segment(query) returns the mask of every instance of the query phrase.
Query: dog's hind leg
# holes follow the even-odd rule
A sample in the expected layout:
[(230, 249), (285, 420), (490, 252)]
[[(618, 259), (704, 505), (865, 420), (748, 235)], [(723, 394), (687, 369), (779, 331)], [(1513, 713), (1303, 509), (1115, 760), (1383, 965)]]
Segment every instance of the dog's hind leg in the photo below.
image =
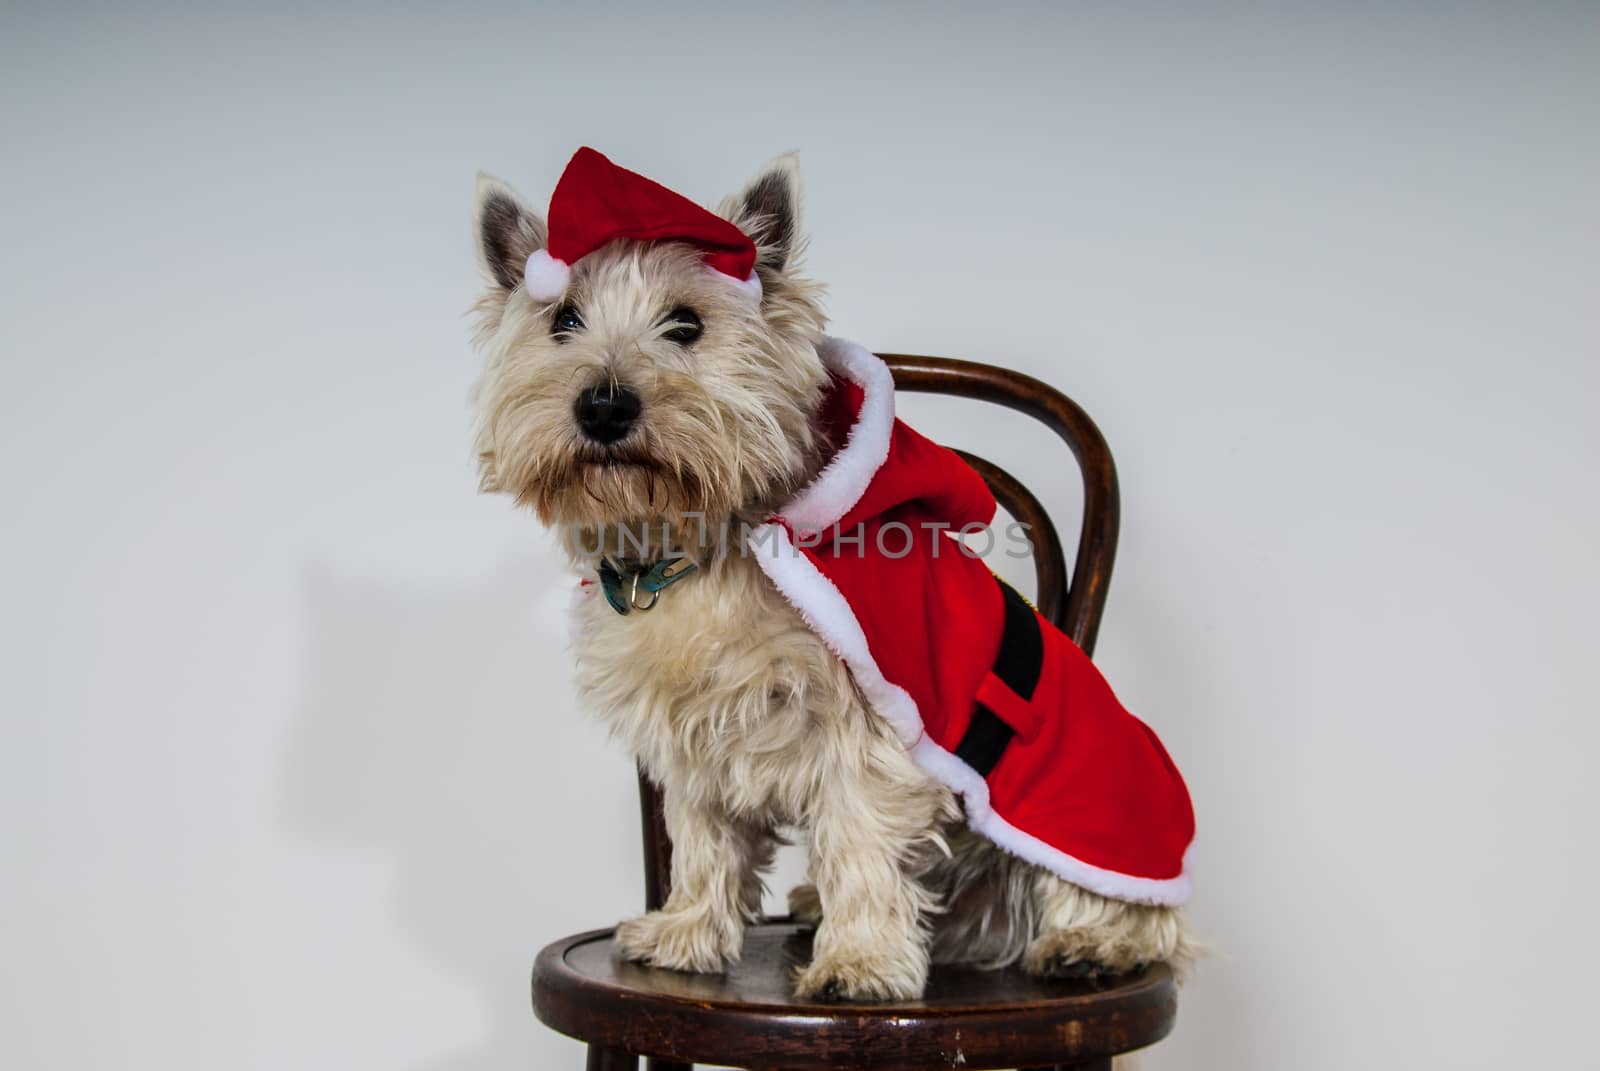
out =
[(1033, 886), (1038, 932), (1023, 955), (1023, 968), (1034, 974), (1051, 978), (1122, 973), (1148, 963), (1167, 962), (1181, 975), (1193, 961), (1196, 950), (1178, 908), (1134, 904), (1106, 898), (1037, 869)]

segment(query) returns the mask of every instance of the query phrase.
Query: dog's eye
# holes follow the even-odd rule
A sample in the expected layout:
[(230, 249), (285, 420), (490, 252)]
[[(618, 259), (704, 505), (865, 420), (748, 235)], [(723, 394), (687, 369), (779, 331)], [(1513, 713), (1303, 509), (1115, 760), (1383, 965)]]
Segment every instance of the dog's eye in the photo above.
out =
[(584, 322), (574, 307), (569, 304), (563, 304), (556, 312), (551, 324), (551, 333), (560, 343), (568, 340), (570, 336), (584, 327)]
[(662, 337), (679, 345), (687, 345), (699, 338), (703, 330), (702, 321), (694, 311), (685, 307), (679, 307), (672, 310), (668, 316), (669, 327), (663, 333)]

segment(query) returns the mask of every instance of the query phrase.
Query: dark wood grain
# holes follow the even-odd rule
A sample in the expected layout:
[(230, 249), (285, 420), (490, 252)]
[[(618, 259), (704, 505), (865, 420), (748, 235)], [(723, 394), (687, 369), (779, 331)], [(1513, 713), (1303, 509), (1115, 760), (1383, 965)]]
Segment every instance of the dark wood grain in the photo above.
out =
[(589, 1045), (586, 1057), (586, 1071), (637, 1071), (638, 1057), (625, 1052), (596, 1045)]
[(663, 905), (670, 890), (670, 879), (672, 846), (666, 826), (661, 792), (641, 767), (638, 771), (641, 816), (646, 910), (656, 910)]
[(656, 1057), (652, 1057), (646, 1061), (647, 1071), (692, 1071), (692, 1064), (674, 1060)]
[(1048, 620), (1060, 627), (1064, 619), (1068, 592), (1068, 577), (1063, 550), (1055, 526), (1037, 497), (1007, 471), (986, 459), (958, 449), (958, 454), (983, 477), (1002, 506), (1018, 521), (1026, 525), (1035, 568), (1035, 605)]
[(765, 923), (749, 930), (741, 961), (722, 975), (696, 975), (642, 967), (616, 958), (609, 929), (578, 935), (548, 946), (537, 959), (533, 981), (534, 1006), (539, 1018), (554, 1029), (605, 1047), (686, 1061), (760, 1068), (969, 1068), (1046, 1067), (1095, 1060), (1155, 1043), (1170, 1031), (1176, 1011), (1176, 986), (1164, 965), (1105, 981), (1040, 981), (1014, 969), (993, 971), (936, 967), (923, 1000), (892, 1005), (812, 1002), (793, 996), (791, 972), (810, 958), (810, 931), (793, 923)]

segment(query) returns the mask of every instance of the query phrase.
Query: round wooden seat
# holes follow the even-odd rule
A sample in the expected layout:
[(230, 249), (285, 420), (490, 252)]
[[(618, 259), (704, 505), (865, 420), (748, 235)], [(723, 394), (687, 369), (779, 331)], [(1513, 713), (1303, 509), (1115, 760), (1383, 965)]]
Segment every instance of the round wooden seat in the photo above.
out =
[(533, 1005), (538, 1018), (559, 1032), (616, 1052), (752, 1068), (1007, 1068), (1092, 1063), (1157, 1042), (1170, 1031), (1176, 1014), (1176, 983), (1164, 965), (1108, 980), (1041, 981), (1014, 969), (991, 971), (935, 967), (923, 1000), (897, 1004), (816, 1003), (795, 998), (790, 980), (796, 966), (810, 961), (811, 930), (795, 923), (769, 922), (749, 928), (741, 961), (722, 975), (695, 975), (640, 966), (617, 958), (609, 930), (592, 931), (557, 941), (540, 952), (533, 973)]

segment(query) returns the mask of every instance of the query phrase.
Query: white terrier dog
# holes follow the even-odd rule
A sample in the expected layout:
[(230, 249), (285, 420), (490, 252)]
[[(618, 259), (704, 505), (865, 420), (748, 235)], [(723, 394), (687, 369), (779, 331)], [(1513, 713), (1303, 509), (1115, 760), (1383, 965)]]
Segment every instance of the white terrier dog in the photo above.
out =
[(800, 996), (871, 1000), (913, 999), (922, 992), (931, 962), (1014, 964), (1046, 976), (1123, 971), (1151, 961), (1185, 962), (1192, 950), (1172, 898), (1103, 895), (968, 828), (956, 786), (919, 763), (868, 687), (737, 540), (707, 539), (705, 533), (757, 529), (815, 480), (839, 450), (822, 413), (831, 379), (818, 287), (799, 272), (798, 180), (793, 158), (780, 158), (715, 213), (751, 240), (755, 267), (708, 271), (708, 245), (678, 238), (601, 237), (575, 259), (556, 256), (560, 186), (547, 223), (504, 184), (483, 177), (477, 194), (476, 239), (488, 288), (478, 305), (477, 340), (488, 355), (476, 396), (482, 489), (510, 495), (557, 529), (584, 584), (575, 608), (577, 673), (583, 699), (629, 747), (664, 791), (666, 820), (674, 846), (670, 897), (662, 909), (620, 924), (615, 941), (625, 957), (666, 968), (715, 973), (740, 955), (743, 927), (761, 914), (762, 879), (783, 831), (798, 831), (809, 847), (811, 881), (789, 897), (796, 915), (817, 925), (813, 957), (794, 980)]

